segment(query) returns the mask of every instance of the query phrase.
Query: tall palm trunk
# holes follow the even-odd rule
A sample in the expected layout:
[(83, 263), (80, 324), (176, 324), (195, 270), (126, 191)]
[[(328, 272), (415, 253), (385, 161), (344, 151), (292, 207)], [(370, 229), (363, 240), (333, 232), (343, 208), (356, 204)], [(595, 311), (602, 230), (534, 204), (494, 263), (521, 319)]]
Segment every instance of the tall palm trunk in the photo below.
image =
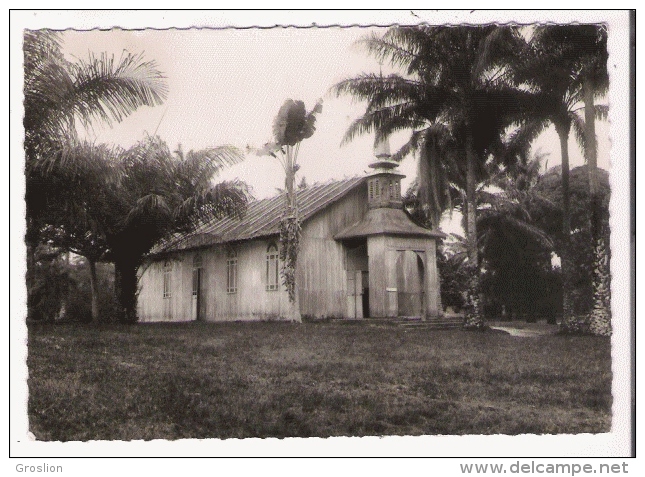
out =
[(96, 262), (93, 258), (85, 257), (87, 258), (90, 274), (91, 301), (91, 317), (93, 322), (99, 321), (99, 293), (97, 275), (96, 266)]
[(563, 280), (563, 315), (561, 325), (562, 331), (573, 332), (579, 330), (579, 325), (574, 315), (573, 298), (572, 300), (573, 282), (572, 276), (573, 266), (571, 259), (571, 226), (570, 203), (570, 189), (569, 185), (570, 181), (568, 143), (570, 127), (568, 123), (558, 123), (555, 128), (559, 138), (561, 153), (562, 207), (563, 211), (562, 224), (562, 234), (563, 238), (560, 252), (562, 276)]
[(119, 322), (126, 324), (132, 324), (137, 322), (137, 268), (135, 262), (125, 259), (115, 261), (115, 292), (117, 300), (121, 309), (119, 316)]
[(293, 146), (287, 146), (287, 157), (285, 187), (286, 185), (286, 209), (281, 230), (281, 252), (283, 263), (283, 277), (286, 281), (289, 295), (289, 305), (288, 320), (294, 322), (301, 323), (302, 319), (300, 314), (296, 273), (297, 255), (299, 247), (300, 226), (299, 222), (297, 206), (297, 200), (295, 192), (295, 175), (296, 171), (294, 162), (295, 158)]
[(593, 308), (588, 318), (590, 330), (593, 334), (607, 336), (611, 334), (610, 293), (610, 282), (609, 255), (605, 241), (605, 235), (602, 224), (602, 207), (597, 174), (597, 149), (595, 131), (595, 118), (594, 87), (590, 81), (586, 81), (583, 86), (583, 99), (585, 107), (585, 127), (584, 131), (586, 147), (584, 152), (588, 167), (590, 202), (590, 225), (593, 255), (592, 285), (593, 289)]
[(478, 249), (477, 242), (476, 215), (476, 178), (477, 154), (474, 148), (473, 139), (470, 133), (466, 140), (466, 156), (467, 162), (466, 195), (467, 208), (466, 213), (466, 234), (468, 251), (468, 265), (467, 269), (468, 279), (466, 309), (464, 327), (474, 329), (482, 329), (485, 325), (481, 307), (481, 303), (482, 299), (481, 292)]
[[(438, 230), (440, 225), (442, 210), (439, 198), (439, 189), (438, 185), (439, 177), (438, 164), (440, 159), (436, 140), (435, 138), (426, 136), (423, 144), (420, 150), (417, 174), (418, 186), (418, 198), (426, 225), (429, 218), (432, 228)], [(436, 273), (437, 280), (436, 295), (437, 310), (439, 316), (443, 316), (443, 307), (441, 297), (441, 279), (438, 267)]]

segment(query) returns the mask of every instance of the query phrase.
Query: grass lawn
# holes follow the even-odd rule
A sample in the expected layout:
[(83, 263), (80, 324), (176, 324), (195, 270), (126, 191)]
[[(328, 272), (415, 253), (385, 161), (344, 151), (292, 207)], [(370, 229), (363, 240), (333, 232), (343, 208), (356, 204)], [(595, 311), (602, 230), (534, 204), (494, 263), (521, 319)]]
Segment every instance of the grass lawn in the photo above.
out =
[(256, 437), (469, 434), (578, 433), (610, 432), (611, 420), (611, 352), (608, 338), (569, 336), (514, 337), (494, 332), (437, 331), (352, 322), (296, 325), (287, 323), (143, 324), (133, 326), (29, 325), (29, 427), (38, 440), (105, 440)]

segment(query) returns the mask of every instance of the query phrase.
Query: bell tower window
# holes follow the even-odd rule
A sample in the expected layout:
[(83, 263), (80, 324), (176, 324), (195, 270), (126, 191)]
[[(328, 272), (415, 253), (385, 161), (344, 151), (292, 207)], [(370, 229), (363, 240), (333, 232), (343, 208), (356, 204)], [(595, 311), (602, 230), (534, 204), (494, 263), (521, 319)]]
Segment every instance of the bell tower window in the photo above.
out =
[(375, 152), (376, 160), (368, 166), (374, 170), (368, 177), (368, 186), (367, 195), (369, 208), (373, 209), (378, 208), (402, 208), (402, 204), (400, 190), (400, 182), (404, 175), (398, 172), (399, 163), (392, 159), (387, 138), (375, 143)]

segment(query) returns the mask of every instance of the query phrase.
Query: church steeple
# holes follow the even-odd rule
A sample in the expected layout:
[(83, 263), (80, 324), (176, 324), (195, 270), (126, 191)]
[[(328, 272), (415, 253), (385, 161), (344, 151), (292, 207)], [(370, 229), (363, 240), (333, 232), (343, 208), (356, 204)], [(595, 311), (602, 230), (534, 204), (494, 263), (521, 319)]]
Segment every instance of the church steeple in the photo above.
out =
[(379, 208), (402, 208), (401, 187), (401, 178), (406, 176), (396, 171), (398, 163), (391, 159), (389, 141), (387, 137), (375, 142), (374, 149), (376, 160), (368, 166), (374, 170), (368, 177), (368, 203), (370, 209)]

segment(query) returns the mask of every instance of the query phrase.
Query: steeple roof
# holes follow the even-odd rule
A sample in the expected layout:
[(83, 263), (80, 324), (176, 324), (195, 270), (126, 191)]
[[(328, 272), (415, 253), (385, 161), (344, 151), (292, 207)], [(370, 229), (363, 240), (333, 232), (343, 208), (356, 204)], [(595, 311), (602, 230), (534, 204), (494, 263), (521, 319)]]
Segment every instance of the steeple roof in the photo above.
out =
[(446, 238), (445, 234), (441, 232), (424, 228), (416, 225), (402, 209), (388, 208), (377, 208), (369, 210), (362, 220), (351, 225), (342, 230), (333, 237), (337, 240), (341, 240), (376, 235), (422, 236), (440, 238)]

